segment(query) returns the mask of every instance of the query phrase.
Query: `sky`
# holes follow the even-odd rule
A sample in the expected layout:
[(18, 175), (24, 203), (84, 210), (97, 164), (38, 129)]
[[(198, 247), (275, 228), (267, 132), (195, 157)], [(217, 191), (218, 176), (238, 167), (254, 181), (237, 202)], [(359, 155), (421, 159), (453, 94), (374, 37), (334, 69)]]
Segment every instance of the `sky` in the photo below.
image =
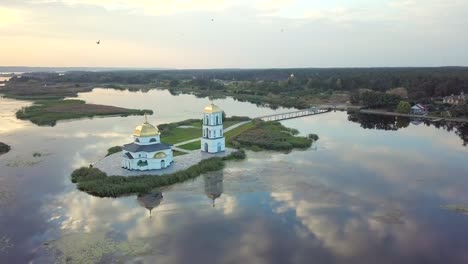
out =
[[(468, 0), (262, 0), (0, 0), (0, 66), (98, 67), (227, 68), (281, 68), (304, 67), (367, 67), (468, 66)], [(98, 46), (96, 40), (102, 40)]]

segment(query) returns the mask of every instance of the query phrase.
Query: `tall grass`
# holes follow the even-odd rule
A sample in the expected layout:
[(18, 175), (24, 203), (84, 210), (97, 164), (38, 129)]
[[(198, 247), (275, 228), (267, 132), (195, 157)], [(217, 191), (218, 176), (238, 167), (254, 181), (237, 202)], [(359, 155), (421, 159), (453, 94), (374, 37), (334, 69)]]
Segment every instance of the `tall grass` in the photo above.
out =
[[(115, 115), (123, 116), (136, 115), (143, 115), (146, 113), (152, 114), (152, 110), (141, 110), (133, 109), (115, 108), (115, 111), (102, 111), (98, 108), (96, 108), (92, 111), (83, 111), (71, 108), (69, 107), (81, 105), (84, 107), (91, 107), (81, 100), (39, 100), (32, 105), (24, 108), (16, 112), (16, 118), (24, 120), (29, 120), (33, 123), (42, 126), (54, 126), (58, 120), (64, 120), (88, 117)], [(64, 111), (51, 111), (48, 109), (62, 107)]]
[(96, 168), (83, 167), (74, 171), (71, 176), (71, 181), (77, 184), (77, 188), (92, 195), (100, 197), (114, 197), (136, 193), (148, 192), (153, 189), (159, 187), (166, 186), (186, 181), (186, 180), (193, 179), (204, 173), (220, 170), (224, 167), (226, 160), (236, 160), (245, 158), (245, 153), (242, 151), (237, 151), (228, 156), (223, 158), (215, 157), (201, 161), (197, 164), (190, 167), (185, 170), (160, 176), (146, 175), (128, 177), (122, 176), (110, 176)]
[(256, 120), (250, 123), (250, 127), (240, 126), (246, 128), (242, 131), (234, 131), (235, 134), (227, 136), (230, 145), (237, 148), (247, 148), (255, 151), (266, 150), (289, 151), (295, 148), (309, 148), (314, 140), (307, 137), (295, 136), (298, 134), (298, 130), (285, 127), (279, 122), (267, 122)]
[(0, 142), (0, 155), (6, 153), (10, 151), (11, 147), (8, 145), (4, 143)]

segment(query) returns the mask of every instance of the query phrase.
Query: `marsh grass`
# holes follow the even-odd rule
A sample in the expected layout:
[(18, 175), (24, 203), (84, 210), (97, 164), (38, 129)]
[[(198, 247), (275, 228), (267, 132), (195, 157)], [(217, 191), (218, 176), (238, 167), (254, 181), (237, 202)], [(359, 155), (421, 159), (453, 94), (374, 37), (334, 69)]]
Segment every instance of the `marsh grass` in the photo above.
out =
[(109, 148), (107, 152), (106, 157), (111, 155), (122, 151), (122, 146), (115, 146), (110, 148)]
[(468, 214), (468, 207), (463, 205), (446, 205), (441, 207), (443, 208), (443, 209), (455, 212), (461, 214)]
[(3, 154), (8, 153), (11, 149), (12, 148), (8, 145), (4, 143), (0, 142), (0, 155)]
[(92, 195), (100, 197), (114, 197), (136, 193), (143, 193), (151, 191), (155, 188), (171, 185), (193, 179), (204, 173), (220, 170), (224, 167), (226, 160), (233, 160), (244, 159), (246, 154), (242, 151), (237, 151), (224, 158), (215, 157), (203, 160), (196, 164), (184, 170), (173, 173), (160, 176), (146, 175), (128, 177), (120, 176), (110, 176), (96, 168), (83, 167), (74, 171), (71, 176), (71, 181), (77, 184), (77, 188)]
[(226, 135), (229, 145), (236, 148), (246, 148), (255, 151), (267, 150), (284, 151), (291, 151), (292, 149), (299, 148), (303, 149), (310, 147), (313, 141), (311, 138), (307, 137), (296, 136), (299, 132), (295, 129), (287, 128), (279, 122), (266, 122), (259, 120), (255, 120), (225, 134)]
[(33, 105), (26, 107), (16, 112), (16, 118), (24, 120), (29, 120), (33, 123), (42, 126), (54, 126), (58, 121), (63, 120), (75, 119), (87, 117), (102, 116), (115, 116), (143, 115), (146, 113), (152, 114), (152, 110), (143, 110), (129, 109), (111, 106), (88, 104), (81, 100), (41, 100), (35, 102)]

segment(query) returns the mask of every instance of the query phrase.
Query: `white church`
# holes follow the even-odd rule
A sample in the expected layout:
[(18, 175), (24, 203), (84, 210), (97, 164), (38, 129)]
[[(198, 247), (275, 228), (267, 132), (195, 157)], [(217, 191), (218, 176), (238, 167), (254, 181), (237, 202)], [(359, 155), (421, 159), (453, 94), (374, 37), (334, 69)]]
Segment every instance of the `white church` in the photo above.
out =
[[(159, 170), (169, 167), (174, 162), (172, 149), (170, 145), (161, 142), (160, 138), (161, 134), (157, 127), (149, 123), (145, 116), (145, 122), (141, 125), (137, 126), (132, 134), (133, 142), (123, 146), (122, 155), (121, 167), (125, 169), (141, 171), (152, 170)], [(212, 103), (204, 108), (201, 144), (201, 151), (207, 153), (213, 154), (225, 151), (225, 141), (223, 127), (223, 111)]]
[(143, 124), (136, 127), (133, 133), (133, 142), (123, 146), (123, 150), (122, 167), (129, 170), (154, 170), (163, 169), (170, 166), (173, 161), (173, 152), (171, 146), (160, 141), (160, 133), (158, 128), (146, 120)]

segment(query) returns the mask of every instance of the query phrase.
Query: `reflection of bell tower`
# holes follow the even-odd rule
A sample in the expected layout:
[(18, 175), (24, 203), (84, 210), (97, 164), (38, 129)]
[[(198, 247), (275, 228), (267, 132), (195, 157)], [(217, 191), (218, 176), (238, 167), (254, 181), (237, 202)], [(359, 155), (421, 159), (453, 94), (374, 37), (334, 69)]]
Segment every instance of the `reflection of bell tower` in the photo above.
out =
[(212, 173), (204, 175), (204, 183), (205, 193), (212, 201), (212, 206), (215, 207), (215, 200), (221, 196), (223, 192), (223, 185), (224, 175), (222, 171), (220, 172)]
[(137, 200), (140, 205), (141, 206), (149, 210), (150, 214), (150, 219), (151, 217), (151, 211), (160, 204), (163, 198), (162, 193), (158, 192), (155, 192), (153, 193), (140, 194), (137, 196)]

